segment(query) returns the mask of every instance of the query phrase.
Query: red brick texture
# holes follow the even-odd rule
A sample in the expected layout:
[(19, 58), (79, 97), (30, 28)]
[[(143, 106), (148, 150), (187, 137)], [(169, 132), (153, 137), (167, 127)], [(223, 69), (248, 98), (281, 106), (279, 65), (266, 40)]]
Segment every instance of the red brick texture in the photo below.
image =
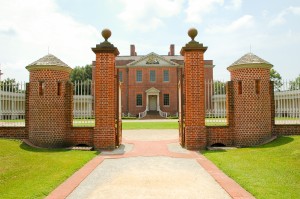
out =
[(95, 148), (108, 148), (112, 149), (116, 147), (116, 130), (115, 126), (116, 112), (117, 111), (116, 104), (116, 88), (116, 76), (115, 59), (115, 55), (113, 51), (109, 52), (98, 52), (93, 51), (96, 53), (96, 65), (94, 71), (95, 91), (94, 95), (95, 99), (95, 126), (94, 130), (93, 143)]
[[(270, 92), (269, 69), (265, 68), (240, 68), (235, 70), (231, 71), (231, 79), (234, 85), (234, 112), (235, 128), (234, 126), (235, 134), (235, 145), (240, 146), (248, 146), (257, 145), (261, 143), (267, 139), (271, 137), (272, 133), (271, 114), (271, 96)], [(255, 80), (260, 80), (260, 92), (256, 94), (256, 89)]]
[[(159, 103), (161, 111), (167, 112), (172, 115), (176, 114), (178, 112), (177, 108), (178, 104), (178, 91), (177, 87), (178, 81), (177, 76), (178, 68), (172, 67), (166, 67), (162, 68), (154, 67), (149, 67), (145, 68), (124, 68), (118, 69), (123, 73), (122, 94), (122, 113), (129, 113), (133, 115), (139, 115), (137, 114), (146, 110), (146, 104), (147, 96), (145, 91), (153, 87), (160, 91), (159, 96)], [(142, 106), (136, 106), (136, 94), (142, 94), (142, 99), (143, 101)], [(169, 94), (169, 100), (170, 106), (164, 106), (163, 101), (163, 94)], [(136, 73), (137, 69), (142, 71), (142, 82), (136, 82)], [(168, 69), (169, 73), (169, 81), (164, 83), (163, 78), (163, 71)], [(150, 70), (154, 70), (156, 74), (156, 81), (151, 83), (150, 78)]]
[(273, 134), (278, 135), (276, 136), (281, 136), (296, 135), (300, 135), (300, 125), (274, 125), (273, 130)]
[(204, 53), (206, 49), (200, 44), (198, 44), (196, 49), (189, 46), (189, 42), (185, 47), (182, 48), (181, 53), (184, 57), (185, 66), (184, 69), (184, 83), (185, 95), (184, 99), (185, 103), (184, 111), (185, 121), (185, 147), (188, 149), (194, 149), (205, 148), (207, 144), (207, 134), (205, 124), (205, 96), (204, 65)]
[[(65, 138), (67, 131), (67, 125), (70, 125), (70, 118), (66, 118), (66, 110), (71, 108), (66, 106), (69, 102), (65, 102), (66, 95), (70, 95), (66, 89), (66, 84), (69, 79), (69, 72), (65, 71), (54, 70), (46, 69), (40, 70), (31, 70), (30, 73), (29, 100), (28, 104), (29, 122), (28, 120), (29, 126), (28, 127), (29, 139), (32, 143), (38, 146), (45, 147), (61, 147), (65, 146)], [(44, 90), (41, 96), (40, 89), (40, 82), (43, 82), (44, 86)], [(58, 95), (58, 82), (62, 83), (61, 84), (61, 95)]]
[(28, 133), (26, 131), (25, 127), (1, 127), (0, 130), (0, 138), (17, 139), (28, 139)]
[(93, 142), (94, 128), (92, 127), (73, 127), (69, 133), (68, 132), (66, 141), (69, 146), (75, 146), (80, 144), (84, 144), (90, 146), (94, 146)]

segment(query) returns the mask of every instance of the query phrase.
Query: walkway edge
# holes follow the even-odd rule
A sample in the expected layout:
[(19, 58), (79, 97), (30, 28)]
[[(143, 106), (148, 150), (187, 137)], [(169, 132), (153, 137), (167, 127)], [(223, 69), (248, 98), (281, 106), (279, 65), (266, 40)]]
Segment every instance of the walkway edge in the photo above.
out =
[(77, 171), (70, 177), (65, 181), (61, 184), (53, 191), (45, 198), (47, 199), (64, 199), (81, 183), (97, 166), (103, 162), (104, 158), (103, 156), (98, 155), (88, 162), (81, 168)]
[(255, 197), (243, 188), (236, 182), (231, 178), (229, 177), (224, 173), (214, 164), (203, 155), (201, 154), (197, 154), (202, 158), (197, 158), (197, 162), (213, 177), (228, 194), (234, 199), (255, 199)]

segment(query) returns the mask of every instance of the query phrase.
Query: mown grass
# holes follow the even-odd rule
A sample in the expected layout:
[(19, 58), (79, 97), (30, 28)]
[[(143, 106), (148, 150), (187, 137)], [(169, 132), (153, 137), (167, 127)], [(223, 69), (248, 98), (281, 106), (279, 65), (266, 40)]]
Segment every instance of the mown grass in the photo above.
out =
[(10, 199), (23, 198), (43, 198), (46, 196), (59, 185), (87, 162), (97, 155), (97, 152), (93, 151), (73, 151), (62, 149), (36, 149), (28, 146), (20, 141), (0, 139), (0, 198)]
[(251, 193), (258, 199), (263, 198), (281, 199), (284, 198), (300, 198), (300, 136), (291, 136), (287, 137), (281, 137), (270, 143), (259, 147), (243, 148), (234, 150), (220, 151), (204, 151), (203, 154), (214, 163), (229, 176), (235, 180), (243, 187)]
[(141, 129), (178, 129), (178, 122), (123, 122), (122, 125), (122, 129), (124, 130)]

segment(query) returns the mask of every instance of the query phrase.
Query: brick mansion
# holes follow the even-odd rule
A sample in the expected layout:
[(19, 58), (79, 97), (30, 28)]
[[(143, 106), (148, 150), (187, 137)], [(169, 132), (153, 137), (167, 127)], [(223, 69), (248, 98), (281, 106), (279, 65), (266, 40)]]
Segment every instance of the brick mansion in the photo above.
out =
[[(119, 82), (121, 82), (121, 95), (122, 113), (126, 115), (131, 115), (135, 116), (144, 111), (160, 111), (165, 112), (171, 115), (176, 115), (178, 112), (178, 83), (183, 71), (181, 70), (184, 66), (184, 60), (183, 56), (175, 54), (175, 45), (171, 43), (168, 55), (159, 55), (153, 52), (144, 56), (136, 54), (135, 45), (130, 45), (130, 56), (116, 56), (115, 64), (119, 74)], [(204, 73), (205, 80), (213, 80), (213, 69), (214, 65), (212, 60), (204, 60), (204, 67), (205, 75)], [(95, 62), (93, 62), (93, 66), (95, 66)]]

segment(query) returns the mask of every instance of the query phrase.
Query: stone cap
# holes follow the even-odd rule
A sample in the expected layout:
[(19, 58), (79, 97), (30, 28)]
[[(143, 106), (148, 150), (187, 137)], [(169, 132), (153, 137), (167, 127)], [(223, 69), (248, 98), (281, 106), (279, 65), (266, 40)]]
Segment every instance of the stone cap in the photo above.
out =
[(112, 34), (110, 30), (108, 29), (104, 29), (101, 33), (104, 39), (106, 40), (99, 44), (97, 44), (95, 48), (92, 48), (92, 51), (95, 53), (112, 53), (116, 56), (119, 55), (119, 52), (117, 48), (112, 44), (108, 41), (108, 37), (109, 39), (111, 35)]
[(227, 70), (232, 71), (237, 69), (246, 68), (265, 68), (269, 69), (273, 67), (273, 65), (263, 59), (252, 53), (247, 53), (228, 67)]
[(192, 28), (188, 30), (188, 34), (191, 39), (192, 40), (183, 47), (182, 48), (180, 52), (180, 53), (183, 57), (185, 53), (187, 51), (200, 51), (204, 53), (207, 49), (207, 47), (205, 46), (203, 46), (203, 44), (198, 42), (194, 40), (198, 33), (197, 29), (193, 28)]
[(49, 54), (45, 56), (32, 63), (25, 67), (28, 71), (35, 70), (46, 70), (44, 69), (56, 70), (65, 71), (70, 73), (72, 70), (72, 68), (70, 67), (62, 61), (55, 56), (51, 54)]

